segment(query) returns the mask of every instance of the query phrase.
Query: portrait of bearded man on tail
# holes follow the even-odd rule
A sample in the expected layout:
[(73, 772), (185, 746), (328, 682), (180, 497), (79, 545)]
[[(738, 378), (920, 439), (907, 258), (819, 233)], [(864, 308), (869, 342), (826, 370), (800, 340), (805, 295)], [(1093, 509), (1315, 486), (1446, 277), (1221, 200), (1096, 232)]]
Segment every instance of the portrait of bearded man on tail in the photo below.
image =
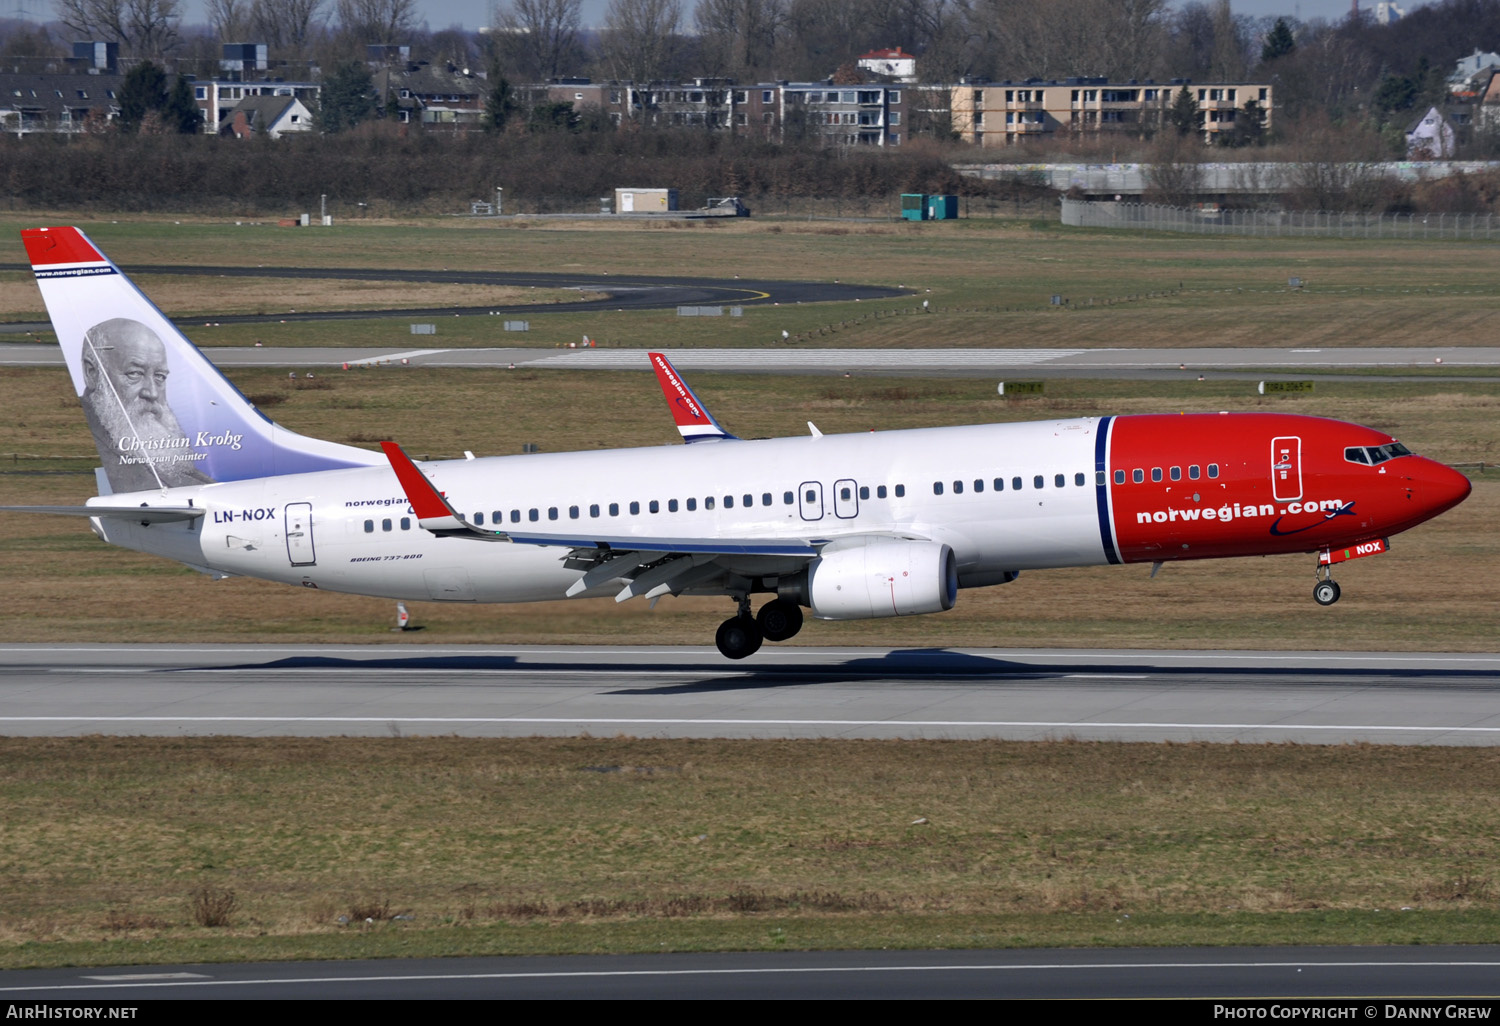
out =
[(83, 335), (82, 362), (86, 387), (80, 398), (112, 490), (119, 492), (205, 484), (214, 481), (195, 466), (202, 458), (180, 425), (167, 400), (166, 387), (169, 370), (165, 346), (157, 334), (141, 322), (116, 317), (93, 326)]

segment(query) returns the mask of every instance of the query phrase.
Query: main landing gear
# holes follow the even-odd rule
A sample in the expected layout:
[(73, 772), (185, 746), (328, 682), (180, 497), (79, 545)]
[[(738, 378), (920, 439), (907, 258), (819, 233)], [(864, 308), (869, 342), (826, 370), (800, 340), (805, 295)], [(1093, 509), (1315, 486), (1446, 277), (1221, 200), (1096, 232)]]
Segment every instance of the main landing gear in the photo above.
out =
[(1316, 572), (1318, 580), (1313, 590), (1313, 597), (1318, 604), (1325, 606), (1330, 606), (1338, 601), (1341, 595), (1340, 585), (1331, 578), (1331, 567), (1324, 565), (1320, 565)]
[(802, 610), (797, 604), (781, 599), (775, 599), (765, 604), (756, 617), (751, 618), (749, 598), (740, 599), (738, 613), (721, 624), (716, 633), (716, 646), (725, 657), (732, 659), (742, 659), (754, 654), (765, 640), (776, 642), (790, 639), (800, 631), (804, 621)]

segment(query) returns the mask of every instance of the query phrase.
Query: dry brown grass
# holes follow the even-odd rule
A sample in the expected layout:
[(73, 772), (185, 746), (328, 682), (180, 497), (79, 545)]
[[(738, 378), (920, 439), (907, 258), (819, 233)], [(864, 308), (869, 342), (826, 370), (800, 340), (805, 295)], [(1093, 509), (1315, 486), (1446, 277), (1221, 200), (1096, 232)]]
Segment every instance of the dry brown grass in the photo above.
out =
[[(783, 917), (879, 922), (883, 916), (1207, 915), (1389, 909), (1498, 911), (1491, 870), (1499, 856), (1500, 802), (1488, 785), (1500, 767), (1495, 749), (1350, 746), (1131, 745), (1095, 743), (393, 739), (84, 739), (0, 739), (0, 796), (8, 812), (0, 843), (0, 965), (27, 959), (16, 943), (101, 939), (125, 933), (162, 939), (192, 937), (209, 926), (185, 898), (207, 893), (234, 913), (214, 933), (289, 937), (397, 927), (419, 934), (503, 923), (733, 921)], [(595, 772), (600, 765), (652, 768), (655, 772)]]

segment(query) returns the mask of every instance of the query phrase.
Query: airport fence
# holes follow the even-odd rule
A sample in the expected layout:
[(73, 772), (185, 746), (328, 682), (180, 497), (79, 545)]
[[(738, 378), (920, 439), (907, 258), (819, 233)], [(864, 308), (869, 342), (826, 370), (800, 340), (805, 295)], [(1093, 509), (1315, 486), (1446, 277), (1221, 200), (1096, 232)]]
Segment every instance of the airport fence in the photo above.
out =
[(1222, 209), (1215, 206), (1182, 207), (1159, 204), (1062, 199), (1062, 220), (1065, 226), (1138, 229), (1208, 235), (1239, 235), (1265, 237), (1306, 237), (1490, 241), (1500, 239), (1500, 216), (1484, 213), (1439, 213), (1385, 214), (1329, 211)]

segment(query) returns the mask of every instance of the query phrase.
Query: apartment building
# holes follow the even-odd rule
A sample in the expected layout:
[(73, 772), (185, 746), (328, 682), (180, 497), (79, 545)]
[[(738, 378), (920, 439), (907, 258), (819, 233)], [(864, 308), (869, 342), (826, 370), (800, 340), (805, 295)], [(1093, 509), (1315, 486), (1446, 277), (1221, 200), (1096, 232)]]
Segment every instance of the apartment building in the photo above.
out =
[(1259, 117), (1261, 126), (1269, 129), (1274, 87), (1261, 83), (1117, 82), (1096, 78), (1074, 78), (1057, 81), (960, 85), (951, 88), (951, 114), (953, 127), (960, 137), (982, 147), (1004, 146), (1060, 133), (1109, 133), (1150, 134), (1163, 128), (1180, 90), (1186, 87), (1195, 104), (1198, 129), (1209, 143), (1234, 130), (1240, 118)]
[(804, 133), (809, 136), (821, 137), (828, 146), (899, 146), (907, 133), (903, 100), (904, 87), (874, 84), (836, 85), (825, 83), (787, 83), (779, 86), (781, 104), (779, 118), (784, 136)]

